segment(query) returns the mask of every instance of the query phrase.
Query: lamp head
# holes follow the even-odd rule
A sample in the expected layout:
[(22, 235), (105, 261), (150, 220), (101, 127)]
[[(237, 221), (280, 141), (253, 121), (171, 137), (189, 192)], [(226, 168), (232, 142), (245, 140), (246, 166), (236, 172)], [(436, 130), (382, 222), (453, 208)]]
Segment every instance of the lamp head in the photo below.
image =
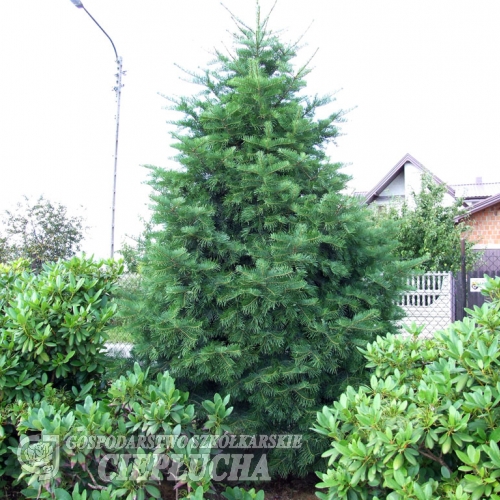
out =
[(82, 8), (84, 7), (81, 1), (79, 0), (69, 0), (78, 8)]

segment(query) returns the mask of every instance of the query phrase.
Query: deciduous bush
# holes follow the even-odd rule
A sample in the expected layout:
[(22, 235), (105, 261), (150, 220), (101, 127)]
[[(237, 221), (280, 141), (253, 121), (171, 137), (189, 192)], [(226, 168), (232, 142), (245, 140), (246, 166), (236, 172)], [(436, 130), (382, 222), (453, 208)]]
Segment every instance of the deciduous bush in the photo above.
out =
[(18, 438), (17, 425), (22, 412), (34, 405), (56, 401), (65, 402), (72, 387), (76, 395), (86, 394), (92, 385), (94, 394), (102, 383), (108, 362), (103, 354), (107, 325), (115, 313), (116, 306), (112, 300), (117, 279), (121, 272), (121, 264), (111, 261), (95, 262), (89, 259), (75, 257), (68, 261), (44, 265), (37, 274), (32, 271), (28, 260), (19, 260), (7, 265), (0, 264), (0, 413), (2, 428), (0, 452), (1, 458), (5, 463), (0, 468), (2, 475), (9, 475), (18, 463), (6, 446), (13, 446)]
[[(211, 484), (211, 467), (198, 471), (199, 465), (191, 460), (193, 452), (211, 454), (210, 446), (203, 449), (168, 442), (156, 443), (155, 434), (189, 438), (197, 433), (218, 435), (228, 430), (224, 422), (233, 409), (227, 407), (229, 396), (222, 398), (216, 393), (212, 401), (203, 401), (199, 407), (203, 415), (188, 403), (188, 393), (179, 391), (168, 373), (159, 373), (154, 380), (136, 363), (132, 371), (107, 384), (106, 372), (110, 367), (110, 358), (104, 354), (107, 331), (116, 309), (113, 299), (122, 264), (112, 261), (94, 262), (88, 259), (74, 258), (70, 261), (47, 265), (37, 274), (29, 270), (28, 261), (19, 261), (0, 267), (0, 465), (1, 486), (20, 487), (25, 498), (54, 498), (66, 500), (95, 500), (160, 498), (158, 486), (166, 473), (174, 474), (177, 484), (187, 484), (190, 495), (201, 499)], [(144, 440), (153, 436), (154, 451), (145, 449)], [(184, 471), (172, 470), (173, 461), (186, 466)], [(251, 498), (243, 491), (236, 490), (235, 498)], [(118, 449), (110, 448), (120, 437), (125, 442)], [(103, 461), (107, 454), (116, 455), (112, 462)], [(30, 442), (33, 436), (38, 436), (38, 442)]]
[(320, 488), (328, 488), (328, 493), (318, 493), (321, 499), (414, 499), (423, 500), (445, 498), (464, 500), (486, 498), (500, 499), (500, 453), (497, 443), (500, 439), (500, 277), (488, 281), (484, 292), (493, 300), (469, 312), (470, 318), (454, 323), (445, 331), (437, 332), (432, 340), (418, 339), (419, 328), (413, 325), (408, 336), (388, 335), (367, 346), (363, 353), (374, 373), (368, 386), (363, 386), (356, 390), (350, 387), (331, 408), (325, 407), (317, 416), (316, 431), (332, 438), (332, 447), (324, 454), (330, 458), (327, 473), (318, 473), (321, 479)]
[[(34, 432), (59, 437), (59, 469), (50, 481), (39, 479), (45, 473), (41, 466), (37, 468), (28, 460), (20, 476), (29, 484), (22, 492), (28, 498), (55, 498), (68, 500), (82, 497), (84, 491), (91, 499), (124, 498), (130, 500), (162, 497), (159, 488), (161, 481), (171, 475), (172, 485), (186, 484), (192, 495), (201, 487), (201, 499), (211, 484), (211, 470), (208, 466), (202, 473), (193, 468), (192, 453), (211, 453), (211, 448), (200, 449), (193, 446), (180, 446), (165, 440), (161, 442), (155, 441), (157, 435), (177, 437), (183, 435), (188, 439), (196, 433), (209, 432), (218, 435), (227, 429), (223, 422), (232, 409), (227, 407), (229, 396), (223, 400), (218, 394), (213, 400), (203, 402), (207, 414), (206, 421), (199, 418), (193, 404), (188, 404), (188, 393), (177, 390), (174, 381), (168, 373), (158, 374), (157, 380), (149, 380), (147, 372), (136, 363), (133, 371), (115, 381), (104, 394), (93, 397), (82, 392), (73, 394), (57, 393), (49, 386), (41, 403), (29, 406), (21, 412), (16, 427), (22, 442), (27, 433)], [(125, 442), (117, 449), (113, 445), (120, 437)], [(184, 471), (172, 466), (174, 461), (185, 466)], [(89, 446), (91, 442), (98, 443), (97, 447)], [(148, 445), (148, 435), (152, 438)]]
[(118, 277), (122, 270), (121, 264), (113, 261), (94, 262), (90, 259), (73, 257), (73, 259), (44, 266), (39, 274), (31, 273), (28, 261), (20, 261), (0, 267), (0, 386), (3, 404), (19, 399), (28, 402), (49, 381), (54, 387), (73, 386), (80, 387), (92, 380), (100, 380), (106, 369), (106, 358), (104, 352), (104, 345), (107, 338), (106, 329), (116, 310), (112, 298)]

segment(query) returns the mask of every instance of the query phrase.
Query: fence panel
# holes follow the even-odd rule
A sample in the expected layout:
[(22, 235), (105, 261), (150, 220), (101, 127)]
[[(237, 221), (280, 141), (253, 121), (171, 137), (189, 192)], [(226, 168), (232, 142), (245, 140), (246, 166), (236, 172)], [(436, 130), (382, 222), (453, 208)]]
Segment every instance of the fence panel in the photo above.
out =
[(473, 271), (468, 274), (468, 286), (467, 307), (473, 309), (474, 305), (481, 306), (488, 298), (480, 293), (482, 283), (485, 274), (491, 277), (500, 276), (500, 249), (495, 250), (491, 250), (483, 250), (483, 255)]
[(453, 280), (452, 274), (447, 272), (437, 272), (435, 273), (426, 273), (422, 275), (412, 276), (408, 279), (408, 284), (413, 290), (406, 293), (400, 297), (399, 304), (405, 312), (406, 316), (401, 322), (401, 324), (410, 324), (414, 322), (418, 325), (425, 325), (421, 335), (430, 338), (436, 330), (447, 328), (450, 323), (454, 319)]
[(128, 342), (106, 342), (105, 347), (106, 347), (105, 351), (107, 355), (116, 358), (131, 358), (131, 351), (133, 347), (133, 344)]

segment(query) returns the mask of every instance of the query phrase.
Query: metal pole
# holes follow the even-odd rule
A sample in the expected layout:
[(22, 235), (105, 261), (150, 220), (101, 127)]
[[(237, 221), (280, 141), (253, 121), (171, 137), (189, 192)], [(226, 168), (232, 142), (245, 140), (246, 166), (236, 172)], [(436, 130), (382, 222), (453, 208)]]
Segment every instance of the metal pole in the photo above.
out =
[(115, 147), (114, 161), (113, 182), (112, 209), (111, 236), (111, 249), (110, 254), (112, 259), (114, 256), (114, 243), (115, 221), (116, 190), (117, 176), (118, 145), (119, 137), (120, 104), (121, 100), (121, 91), (122, 85), (121, 81), (122, 77), (122, 58), (118, 56), (117, 61), (118, 67), (117, 80), (117, 84), (115, 88), (117, 105), (116, 122)]
[(115, 221), (116, 190), (117, 172), (118, 149), (119, 127), (120, 113), (121, 91), (123, 86), (122, 81), (122, 75), (125, 74), (122, 69), (122, 58), (118, 54), (113, 40), (96, 20), (87, 10), (84, 6), (81, 0), (70, 0), (76, 7), (84, 10), (87, 14), (100, 29), (110, 41), (114, 51), (118, 68), (116, 87), (114, 88), (116, 95), (117, 106), (116, 121), (115, 146), (114, 157), (113, 184), (112, 207), (111, 230), (111, 248), (110, 255), (112, 259), (114, 256), (114, 243)]
[(467, 306), (467, 287), (466, 264), (465, 241), (464, 237), (461, 240), (461, 274), (462, 288), (463, 292), (462, 301), (463, 317), (465, 317), (465, 310)]

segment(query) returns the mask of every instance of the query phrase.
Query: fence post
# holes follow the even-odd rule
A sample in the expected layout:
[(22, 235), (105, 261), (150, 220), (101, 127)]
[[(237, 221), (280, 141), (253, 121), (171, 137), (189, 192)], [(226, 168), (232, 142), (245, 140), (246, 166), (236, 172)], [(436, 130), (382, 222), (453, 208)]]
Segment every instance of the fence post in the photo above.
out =
[[(463, 303), (462, 302), (462, 307), (464, 311), (467, 306), (467, 294), (466, 265), (465, 242), (465, 238), (461, 238), (461, 272), (463, 295), (462, 299)], [(464, 314), (465, 316), (465, 311)]]

